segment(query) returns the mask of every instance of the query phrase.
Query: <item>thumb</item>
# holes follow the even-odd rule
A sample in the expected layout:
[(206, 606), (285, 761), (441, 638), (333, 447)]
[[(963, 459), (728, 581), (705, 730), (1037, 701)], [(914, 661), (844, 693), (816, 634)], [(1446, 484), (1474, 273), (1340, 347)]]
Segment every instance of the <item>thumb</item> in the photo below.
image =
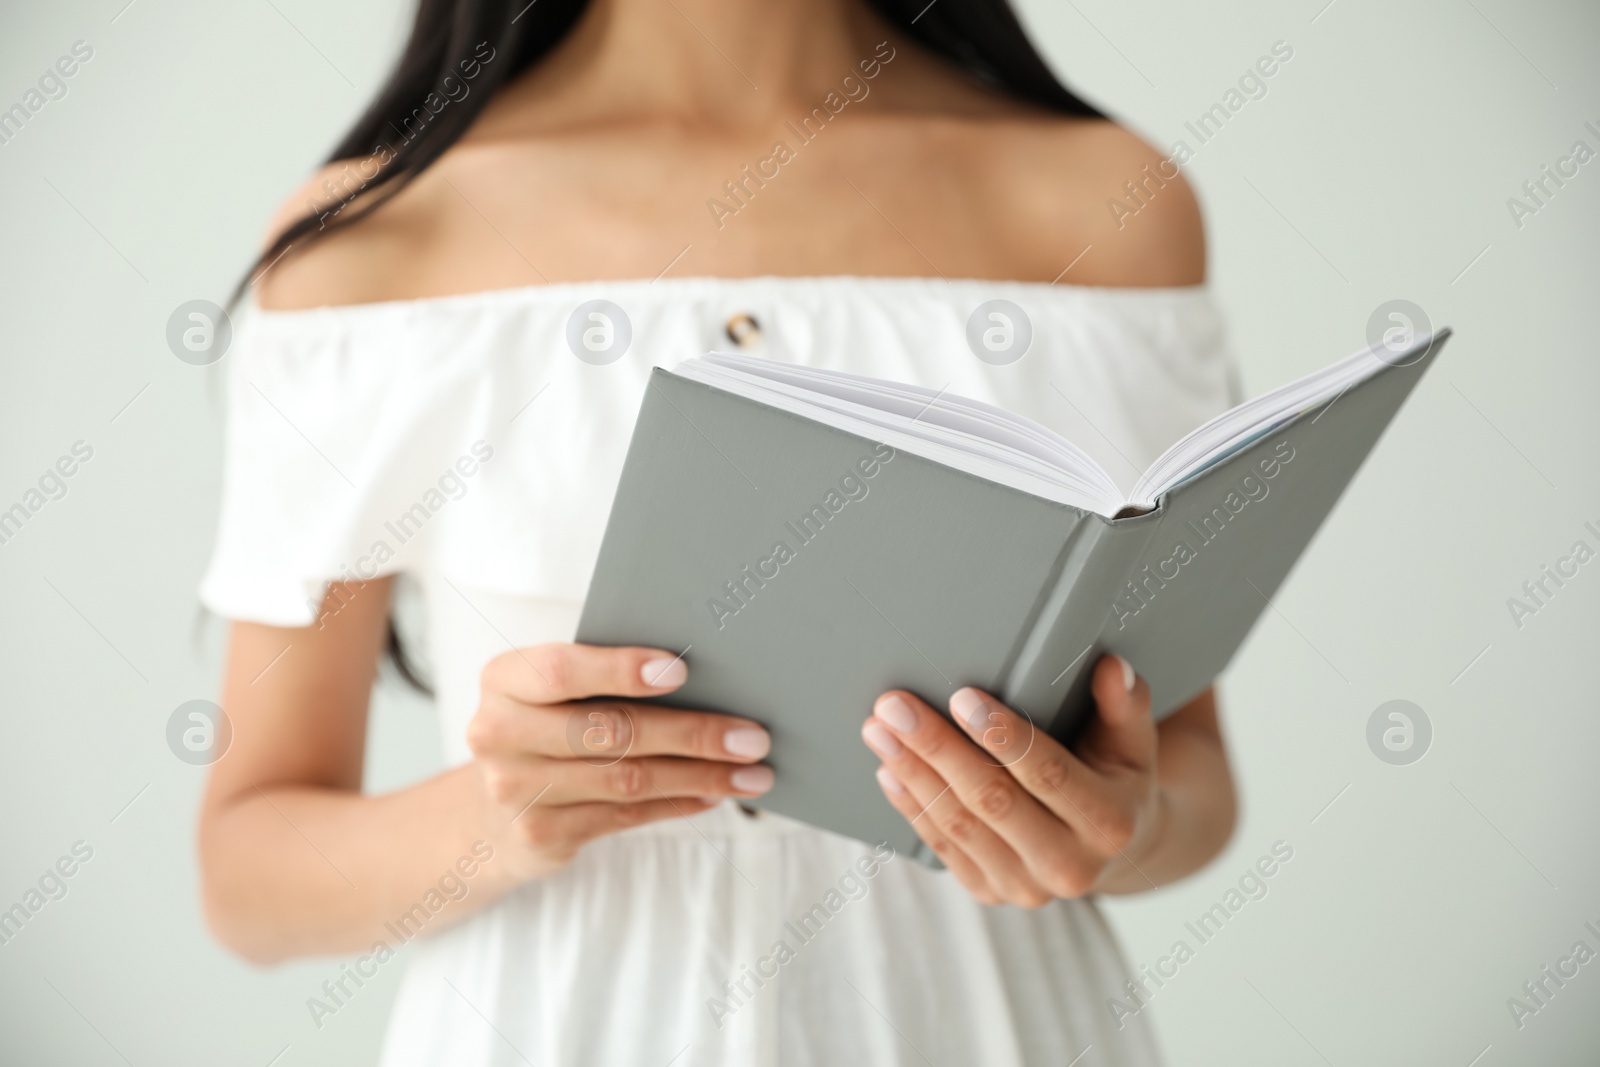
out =
[(1139, 768), (1152, 766), (1156, 754), (1157, 734), (1151, 711), (1149, 686), (1138, 678), (1131, 664), (1121, 656), (1109, 653), (1097, 662), (1091, 684), (1097, 711), (1084, 735), (1081, 754), (1091, 762), (1118, 764)]

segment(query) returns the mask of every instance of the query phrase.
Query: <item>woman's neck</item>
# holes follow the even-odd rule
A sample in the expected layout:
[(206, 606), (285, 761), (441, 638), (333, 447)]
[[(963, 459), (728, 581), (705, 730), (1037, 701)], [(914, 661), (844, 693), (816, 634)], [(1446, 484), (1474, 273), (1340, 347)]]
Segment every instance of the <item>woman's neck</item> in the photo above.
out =
[(762, 123), (801, 104), (809, 105), (832, 88), (892, 32), (858, 0), (594, 0), (566, 40), (516, 88), (577, 118), (574, 105), (592, 120), (608, 112), (636, 119), (652, 114), (685, 122), (737, 126)]

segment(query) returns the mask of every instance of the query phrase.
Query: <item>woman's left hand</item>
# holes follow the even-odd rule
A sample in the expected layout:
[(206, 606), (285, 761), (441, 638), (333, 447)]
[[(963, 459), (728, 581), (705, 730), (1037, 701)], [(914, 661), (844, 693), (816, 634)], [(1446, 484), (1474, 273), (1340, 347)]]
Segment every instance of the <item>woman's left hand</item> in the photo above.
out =
[(1072, 751), (990, 696), (973, 688), (958, 689), (949, 702), (953, 724), (910, 693), (896, 689), (880, 697), (862, 731), (863, 739), (884, 762), (877, 775), (885, 794), (963, 885), (980, 901), (1038, 907), (1056, 898), (1076, 897), (1130, 881), (1155, 887), (1139, 870), (1138, 860), (1160, 835), (1164, 804), (1157, 772), (1158, 732), (1151, 716), (1149, 690), (1122, 658), (1108, 654), (1097, 663), (1091, 686), (1098, 710)]

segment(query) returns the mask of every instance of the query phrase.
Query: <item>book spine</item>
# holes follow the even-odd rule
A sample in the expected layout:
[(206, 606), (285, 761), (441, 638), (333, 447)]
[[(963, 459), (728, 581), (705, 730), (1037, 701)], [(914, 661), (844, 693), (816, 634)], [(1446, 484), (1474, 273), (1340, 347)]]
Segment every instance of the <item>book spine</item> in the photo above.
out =
[(1004, 697), (1009, 706), (1027, 715), (1036, 725), (1057, 738), (1070, 738), (1089, 708), (1088, 677), (1099, 656), (1097, 646), (1118, 591), (1158, 524), (1158, 511), (1134, 519), (1114, 522), (1097, 515), (1067, 510), (1077, 518), (1066, 537), (1052, 573), (1014, 647), (1005, 672)]

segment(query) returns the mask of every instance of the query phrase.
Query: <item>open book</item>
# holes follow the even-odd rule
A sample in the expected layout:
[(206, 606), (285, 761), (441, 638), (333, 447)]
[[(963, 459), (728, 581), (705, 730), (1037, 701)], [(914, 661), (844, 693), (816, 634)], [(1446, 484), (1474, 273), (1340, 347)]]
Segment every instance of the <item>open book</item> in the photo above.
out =
[(857, 735), (876, 697), (890, 688), (908, 688), (942, 711), (954, 689), (971, 684), (995, 694), (1051, 735), (1068, 742), (1092, 710), (1089, 672), (1102, 653), (1123, 654), (1148, 683), (1158, 719), (1188, 702), (1222, 671), (1449, 333), (1443, 330), (1401, 351), (1365, 350), (1226, 412), (1172, 445), (1126, 494), (1082, 449), (1029, 419), (986, 404), (925, 388), (734, 355), (712, 354), (652, 372), (578, 629), (581, 643), (647, 645), (683, 651), (690, 681), (663, 703), (748, 715), (771, 729), (776, 786), (755, 804), (837, 832), (935, 861), (874, 783), (877, 761)]
[(1126, 498), (1109, 474), (1079, 447), (1031, 419), (985, 403), (918, 386), (733, 354), (713, 353), (683, 361), (673, 369), (677, 375), (779, 408), (1038, 496), (1106, 516), (1153, 509), (1160, 496), (1305, 411), (1329, 401), (1387, 367), (1414, 360), (1440, 339), (1425, 338), (1398, 355), (1386, 349), (1364, 350), (1219, 415), (1176, 442), (1151, 465)]

